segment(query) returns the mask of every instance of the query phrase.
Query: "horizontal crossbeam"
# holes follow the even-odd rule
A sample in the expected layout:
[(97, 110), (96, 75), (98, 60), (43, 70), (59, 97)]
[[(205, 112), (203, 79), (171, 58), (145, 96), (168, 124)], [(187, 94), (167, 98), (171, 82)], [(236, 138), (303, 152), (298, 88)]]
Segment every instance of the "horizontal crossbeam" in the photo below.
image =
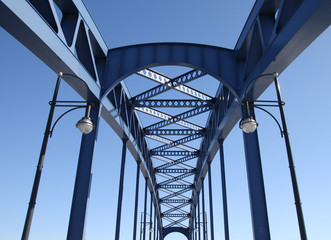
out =
[(195, 152), (187, 151), (150, 151), (150, 153), (153, 157), (153, 155), (160, 156), (197, 156), (195, 157), (199, 156), (199, 151), (193, 151)]
[(188, 214), (165, 214), (161, 213), (161, 216), (164, 217), (174, 218), (175, 217), (188, 217), (186, 218), (190, 217), (190, 216), (189, 212)]
[(178, 184), (166, 185), (162, 185), (158, 184), (158, 188), (171, 189), (184, 189), (188, 188), (191, 189), (195, 186), (191, 185)]
[(160, 200), (161, 203), (191, 203), (192, 201), (191, 199), (187, 200), (183, 199), (169, 199), (165, 200)]
[(157, 129), (153, 130), (145, 129), (144, 132), (145, 135), (191, 135), (200, 134), (204, 134), (205, 130), (205, 129), (200, 130), (186, 129)]
[(161, 108), (190, 108), (195, 107), (193, 108), (204, 106), (208, 106), (213, 107), (214, 105), (212, 101), (210, 100), (205, 100), (207, 101), (201, 100), (195, 100), (179, 99), (171, 100), (161, 99), (157, 99), (155, 100), (143, 100), (135, 101), (133, 104), (134, 107), (142, 107)]
[(196, 171), (196, 169), (157, 169), (156, 167), (155, 172), (158, 173), (195, 173)]

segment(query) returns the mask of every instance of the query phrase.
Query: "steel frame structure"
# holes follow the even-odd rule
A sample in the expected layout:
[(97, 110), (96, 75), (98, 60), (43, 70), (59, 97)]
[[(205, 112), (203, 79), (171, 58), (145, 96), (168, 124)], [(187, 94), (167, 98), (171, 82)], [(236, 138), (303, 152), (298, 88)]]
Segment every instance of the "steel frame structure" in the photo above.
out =
[[(123, 141), (123, 151), (121, 177), (124, 173), (125, 149), (128, 148), (137, 163), (137, 185), (139, 181), (139, 169), (146, 180), (146, 186), (151, 193), (151, 198), (154, 208), (154, 216), (157, 220), (157, 238), (161, 240), (171, 232), (181, 232), (189, 239), (193, 239), (197, 215), (196, 208), (200, 209), (199, 195), (206, 175), (216, 152), (221, 149), (221, 163), (224, 159), (222, 142), (241, 117), (241, 102), (246, 88), (250, 80), (261, 74), (276, 72), (280, 73), (312, 42), (331, 24), (331, 0), (257, 0), (250, 14), (234, 49), (186, 43), (153, 43), (109, 49), (81, 0), (0, 0), (0, 25), (56, 72), (63, 72), (72, 74), (84, 80), (84, 84), (69, 76), (62, 77), (86, 101), (94, 103), (91, 113), (92, 120), (97, 124), (101, 116)], [(244, 134), (244, 138), (254, 238), (266, 240), (270, 238), (257, 134)], [(67, 239), (82, 239), (84, 229), (87, 200), (96, 134), (82, 136), (82, 141)], [(134, 74), (160, 84), (135, 96), (131, 96), (123, 80)], [(215, 96), (211, 96), (197, 89), (187, 86), (188, 82), (203, 78), (207, 74), (218, 80), (220, 84)], [(155, 71), (153, 67), (164, 65), (177, 65), (189, 67), (191, 70), (175, 78), (171, 78)], [(247, 100), (255, 101), (271, 83), (272, 78), (255, 83), (247, 92)], [(167, 91), (176, 91), (188, 97), (180, 99), (159, 99), (153, 98)], [(140, 112), (162, 120), (148, 126), (143, 126), (139, 116)], [(209, 113), (204, 127), (188, 120), (201, 113)], [(162, 112), (159, 108), (185, 109), (185, 111), (175, 115)], [(197, 149), (187, 144), (199, 138), (201, 146)], [(119, 223), (123, 188), (120, 186), (118, 216)], [(160, 146), (150, 149), (148, 140), (162, 142)], [(225, 179), (223, 178), (223, 198), (226, 211), (226, 200)], [(135, 220), (137, 222), (137, 202), (138, 194), (136, 189)], [(156, 160), (166, 163), (157, 166)], [(146, 188), (145, 190), (145, 213), (146, 211)], [(166, 128), (177, 124), (177, 128)], [(160, 182), (160, 177), (168, 179)], [(181, 137), (174, 141), (173, 136)], [(119, 230), (115, 236), (119, 239)]]

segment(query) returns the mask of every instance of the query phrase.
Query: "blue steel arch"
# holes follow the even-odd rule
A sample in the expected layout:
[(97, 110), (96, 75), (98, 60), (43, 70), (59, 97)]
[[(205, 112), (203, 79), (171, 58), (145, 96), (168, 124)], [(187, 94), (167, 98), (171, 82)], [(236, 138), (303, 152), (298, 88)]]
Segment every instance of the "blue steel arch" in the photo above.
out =
[(166, 228), (163, 228), (163, 238), (165, 238), (168, 234), (172, 233), (177, 232), (182, 234), (189, 239), (189, 230), (188, 228), (178, 227), (170, 227)]
[[(265, 72), (281, 72), (326, 28), (330, 25), (331, 19), (330, 11), (331, 7), (331, 0), (307, 0), (303, 1), (267, 0), (257, 0), (234, 49), (230, 50), (217, 47), (195, 44), (173, 43), (143, 44), (109, 50), (82, 2), (78, 0), (72, 1), (47, 0), (58, 5), (63, 14), (61, 21), (52, 7), (48, 4), (36, 8), (30, 7), (37, 1), (16, 0), (18, 1), (2, 0), (0, 4), (0, 25), (16, 38), (47, 64), (56, 72), (62, 71), (74, 74), (85, 80), (90, 89), (88, 93), (72, 79), (65, 79), (85, 100), (91, 96), (103, 105), (102, 116), (120, 137), (134, 129), (127, 147), (136, 150), (135, 158), (146, 159), (147, 151), (145, 144), (135, 145), (136, 142), (143, 142), (139, 137), (139, 125), (133, 126), (125, 118), (131, 110), (126, 104), (115, 106), (109, 104), (108, 93), (114, 90), (113, 96), (121, 103), (127, 103), (127, 97), (124, 90), (117, 83), (132, 73), (147, 67), (169, 64), (182, 65), (202, 69), (212, 76), (219, 79), (235, 96), (248, 80)], [(193, 208), (197, 201), (196, 197), (208, 167), (206, 162), (213, 158), (218, 148), (217, 139), (223, 140), (240, 117), (238, 101), (229, 101), (223, 107), (217, 108), (207, 124), (211, 128), (210, 133), (204, 140), (202, 151), (204, 155), (200, 157), (200, 171), (196, 173), (194, 194), (192, 201), (190, 229), (192, 229), (194, 215)], [(266, 88), (271, 82), (258, 82), (251, 90), (252, 99), (256, 99)], [(150, 180), (151, 189), (156, 189), (154, 175), (150, 166), (150, 161), (139, 163), (144, 165), (145, 174)], [(76, 18), (72, 21), (66, 21), (73, 13)], [(229, 91), (221, 89), (219, 96), (226, 96), (223, 92)], [(158, 199), (157, 195), (154, 191), (154, 197)], [(105, 68), (107, 73), (103, 75)], [(58, 3), (63, 1), (64, 5)]]
[(102, 97), (107, 96), (110, 91), (121, 81), (133, 74), (141, 70), (153, 67), (166, 65), (183, 66), (201, 70), (220, 81), (225, 86), (229, 89), (234, 96), (238, 97), (238, 86), (236, 78), (236, 65), (235, 52), (229, 49), (213, 46), (199, 44), (183, 43), (150, 43), (148, 44), (142, 44), (110, 49), (107, 55), (107, 62), (103, 84)]

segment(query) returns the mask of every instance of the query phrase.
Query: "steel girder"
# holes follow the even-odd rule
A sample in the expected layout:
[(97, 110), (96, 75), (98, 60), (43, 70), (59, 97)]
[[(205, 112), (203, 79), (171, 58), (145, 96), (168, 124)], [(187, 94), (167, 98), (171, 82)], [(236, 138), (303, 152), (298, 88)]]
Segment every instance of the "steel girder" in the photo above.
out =
[[(299, 0), (292, 1), (280, 0), (257, 0), (244, 27), (235, 47), (236, 62), (237, 68), (237, 78), (239, 87), (238, 94), (242, 97), (249, 82), (255, 77), (265, 73), (281, 72), (311, 43), (331, 24), (331, 1), (327, 0), (307, 0), (303, 1)], [(198, 193), (201, 186), (201, 182), (208, 169), (207, 162), (212, 160), (215, 155), (218, 148), (218, 139), (224, 140), (229, 132), (240, 118), (240, 108), (236, 98), (233, 106), (223, 106), (229, 110), (220, 109), (219, 115), (224, 114), (221, 121), (215, 114), (215, 112), (210, 115), (210, 122), (207, 124), (215, 136), (211, 136), (207, 132), (207, 136), (203, 141), (200, 148), (201, 154), (197, 168), (202, 170), (196, 177), (196, 195), (191, 197), (194, 201), (191, 210), (191, 215), (196, 205)], [(264, 79), (264, 81), (257, 81), (254, 85), (248, 92), (248, 98), (255, 101), (272, 82), (272, 79)], [(193, 221), (190, 221), (190, 229), (193, 229)], [(226, 97), (228, 93), (222, 95)], [(231, 99), (229, 103), (233, 102)]]
[(235, 95), (237, 94), (236, 90), (238, 86), (235, 75), (235, 62), (234, 55), (232, 50), (211, 46), (197, 44), (175, 43), (154, 43), (152, 44), (143, 44), (117, 48), (109, 50), (108, 55), (108, 63), (105, 74), (104, 90), (101, 96), (107, 96), (108, 92), (122, 80), (133, 74), (150, 67), (169, 65), (178, 65), (200, 70), (204, 74), (208, 74), (214, 77), (220, 81), (232, 91)]
[[(120, 137), (129, 139), (128, 147), (135, 159), (141, 162), (143, 173), (149, 182), (157, 207), (159, 226), (162, 226), (158, 202), (175, 201), (172, 197), (178, 196), (190, 190), (184, 189), (162, 198), (159, 197), (152, 163), (146, 141), (143, 137), (146, 132), (167, 131), (174, 133), (174, 130), (143, 129), (137, 116), (132, 110), (131, 99), (124, 84), (117, 84), (131, 74), (153, 66), (168, 65), (182, 65), (194, 68), (212, 76), (221, 81), (225, 87), (220, 87), (215, 97), (215, 106), (208, 119), (206, 133), (199, 150), (200, 154), (196, 169), (194, 188), (191, 199), (190, 228), (192, 230), (195, 207), (203, 178), (208, 167), (206, 163), (212, 160), (218, 148), (218, 139), (224, 140), (240, 117), (239, 96), (243, 97), (243, 91), (250, 80), (263, 73), (277, 72), (281, 73), (302, 51), (331, 24), (331, 1), (325, 0), (286, 1), (282, 0), (257, 0), (235, 47), (234, 51), (215, 47), (193, 44), (166, 43), (137, 45), (109, 50), (103, 40), (87, 10), (80, 0), (69, 1), (57, 0), (44, 1), (42, 5), (33, 0), (29, 1), (23, 0), (1, 0), (0, 5), (0, 25), (35, 54), (56, 72), (60, 71), (73, 74), (83, 79), (88, 87), (73, 78), (64, 78), (85, 100), (102, 102), (102, 116)], [(249, 98), (254, 100), (270, 85), (271, 80), (257, 82), (248, 94)], [(157, 169), (164, 169), (186, 161), (197, 156), (188, 156), (160, 166)], [(61, 20), (56, 13), (54, 5), (55, 3), (62, 13)], [(202, 131), (202, 128), (193, 131)]]

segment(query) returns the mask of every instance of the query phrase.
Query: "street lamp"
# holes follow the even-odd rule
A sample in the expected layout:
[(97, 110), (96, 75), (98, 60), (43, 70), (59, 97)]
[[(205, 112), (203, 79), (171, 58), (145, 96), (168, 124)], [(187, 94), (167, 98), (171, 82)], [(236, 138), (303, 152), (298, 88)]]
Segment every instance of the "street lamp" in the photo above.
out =
[[(52, 135), (54, 128), (59, 120), (65, 115), (70, 112), (77, 109), (82, 108), (86, 108), (86, 112), (84, 117), (76, 124), (77, 128), (84, 134), (88, 134), (94, 129), (94, 125), (90, 118), (91, 104), (87, 102), (83, 101), (57, 101), (57, 97), (60, 85), (61, 79), (64, 76), (68, 76), (77, 78), (85, 83), (82, 79), (74, 75), (70, 74), (66, 74), (59, 72), (53, 96), (52, 101), (49, 102), (50, 106), (50, 109), (45, 131), (42, 144), (37, 167), (32, 190), (30, 198), (29, 204), (22, 235), (22, 240), (27, 240), (29, 237), (33, 214), (37, 196), (40, 180), (45, 157), (48, 140)], [(54, 122), (53, 127), (52, 124), (55, 107), (72, 107), (64, 113)], [(85, 103), (87, 105), (81, 105)]]
[[(246, 87), (242, 103), (244, 107), (244, 111), (245, 117), (240, 121), (239, 126), (245, 133), (251, 133), (255, 131), (258, 125), (254, 118), (249, 114), (249, 107), (257, 108), (267, 113), (274, 119), (278, 126), (280, 130), (281, 136), (284, 137), (287, 153), (289, 165), (292, 184), (293, 191), (295, 202), (298, 222), (301, 240), (307, 240), (307, 238), (304, 220), (298, 186), (293, 158), (289, 140), (288, 132), (286, 123), (284, 110), (283, 107), (286, 104), (281, 100), (280, 88), (278, 80), (278, 73), (274, 73), (272, 74), (264, 74), (254, 78), (249, 83)], [(249, 101), (245, 98), (247, 98), (247, 92), (249, 87), (258, 79), (265, 76), (273, 76), (277, 97), (277, 101), (269, 101), (261, 100)], [(282, 127), (275, 117), (268, 111), (261, 106), (268, 107), (278, 107), (280, 112)], [(262, 104), (254, 104), (256, 103), (264, 103)]]

